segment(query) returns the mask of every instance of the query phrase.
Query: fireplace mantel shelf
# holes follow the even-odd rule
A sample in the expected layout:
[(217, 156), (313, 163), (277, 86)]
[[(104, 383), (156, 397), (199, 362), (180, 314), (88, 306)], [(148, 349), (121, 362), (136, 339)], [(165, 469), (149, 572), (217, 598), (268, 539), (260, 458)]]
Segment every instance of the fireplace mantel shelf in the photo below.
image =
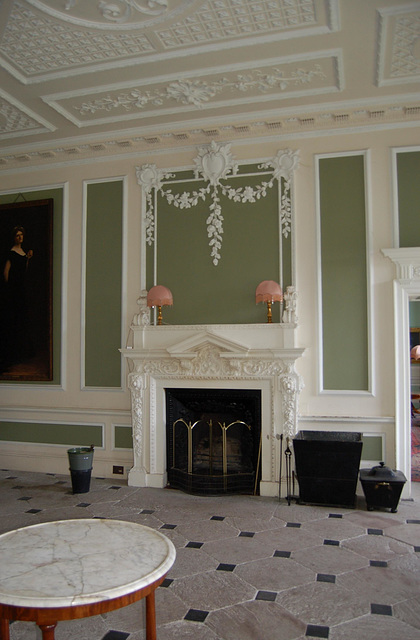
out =
[(129, 362), (129, 383), (132, 401), (134, 466), (129, 475), (129, 485), (164, 487), (166, 482), (165, 389), (178, 387), (191, 388), (260, 389), (262, 396), (262, 474), (260, 489), (261, 495), (276, 495), (278, 491), (278, 440), (281, 434), (291, 438), (297, 431), (297, 401), (303, 382), (295, 369), (295, 363), (305, 350), (295, 346), (296, 325), (283, 323), (234, 325), (138, 325), (132, 323), (133, 345), (120, 351)]

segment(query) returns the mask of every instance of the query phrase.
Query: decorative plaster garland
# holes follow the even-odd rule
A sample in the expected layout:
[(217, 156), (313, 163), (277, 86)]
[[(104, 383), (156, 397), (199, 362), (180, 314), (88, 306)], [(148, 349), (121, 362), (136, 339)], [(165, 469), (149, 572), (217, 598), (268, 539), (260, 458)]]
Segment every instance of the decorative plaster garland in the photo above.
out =
[(291, 230), (292, 205), (291, 200), (291, 182), (294, 170), (298, 167), (298, 152), (287, 149), (278, 151), (276, 156), (269, 162), (258, 165), (259, 170), (272, 169), (271, 178), (254, 187), (249, 186), (234, 188), (227, 183), (229, 177), (238, 175), (239, 166), (232, 154), (230, 144), (221, 145), (212, 140), (211, 145), (199, 147), (195, 163), (194, 175), (208, 183), (205, 187), (201, 188), (196, 191), (173, 194), (170, 188), (164, 188), (164, 181), (174, 178), (175, 174), (158, 169), (155, 164), (146, 164), (136, 168), (137, 180), (144, 190), (147, 206), (145, 217), (146, 227), (146, 241), (150, 247), (155, 241), (155, 221), (154, 196), (158, 192), (170, 204), (180, 209), (191, 208), (197, 205), (200, 200), (205, 201), (208, 195), (211, 197), (210, 212), (206, 222), (212, 261), (216, 267), (221, 257), (223, 226), (223, 218), (219, 192), (235, 202), (255, 202), (268, 194), (267, 190), (273, 187), (276, 181), (284, 180), (280, 206), (280, 222), (282, 235), (287, 238)]

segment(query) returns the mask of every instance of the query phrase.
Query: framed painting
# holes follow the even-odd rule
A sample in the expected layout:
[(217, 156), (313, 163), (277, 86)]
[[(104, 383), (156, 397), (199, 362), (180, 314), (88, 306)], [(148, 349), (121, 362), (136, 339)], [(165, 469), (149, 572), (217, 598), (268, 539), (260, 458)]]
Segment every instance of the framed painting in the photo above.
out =
[(53, 247), (52, 243), (53, 199), (48, 199), (0, 205), (0, 309), (0, 381), (52, 381), (52, 285), (53, 281), (52, 262)]

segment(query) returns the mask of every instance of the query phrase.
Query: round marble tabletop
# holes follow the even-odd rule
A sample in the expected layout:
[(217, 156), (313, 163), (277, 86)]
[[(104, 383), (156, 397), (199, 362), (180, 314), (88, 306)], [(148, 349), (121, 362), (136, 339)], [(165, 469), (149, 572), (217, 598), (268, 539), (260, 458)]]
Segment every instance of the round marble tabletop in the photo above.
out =
[(65, 607), (93, 603), (126, 595), (151, 584), (166, 574), (174, 562), (176, 553), (173, 543), (161, 533), (145, 526), (129, 522), (104, 519), (77, 519), (43, 523), (11, 531), (0, 535), (0, 604), (28, 607)]

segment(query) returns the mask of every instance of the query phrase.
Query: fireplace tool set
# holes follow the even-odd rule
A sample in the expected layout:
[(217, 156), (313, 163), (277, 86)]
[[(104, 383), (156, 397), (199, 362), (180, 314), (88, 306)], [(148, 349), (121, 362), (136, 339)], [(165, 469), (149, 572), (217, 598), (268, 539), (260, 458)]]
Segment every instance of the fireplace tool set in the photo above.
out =
[[(295, 495), (295, 472), (292, 468), (292, 451), (289, 445), (289, 437), (286, 437), (286, 447), (284, 453), (285, 457), (286, 475), (286, 497), (289, 507), (292, 500), (298, 500), (298, 496)], [(279, 480), (279, 501), (281, 498), (282, 472), (283, 446), (283, 433), (279, 435), (280, 442), (280, 457)]]

